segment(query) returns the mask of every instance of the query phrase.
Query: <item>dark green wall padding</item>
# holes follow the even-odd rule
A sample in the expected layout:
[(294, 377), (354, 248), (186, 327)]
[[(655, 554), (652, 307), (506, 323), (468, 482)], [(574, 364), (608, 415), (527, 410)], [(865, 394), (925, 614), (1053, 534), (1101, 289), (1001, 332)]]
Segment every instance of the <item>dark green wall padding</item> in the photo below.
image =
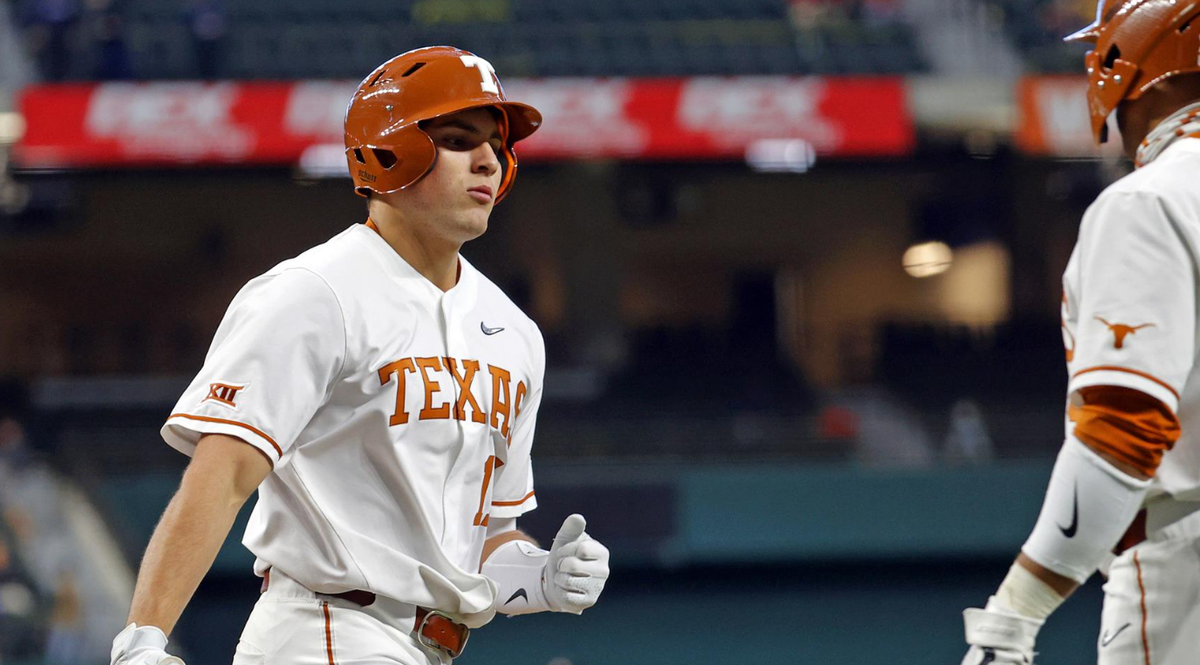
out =
[[(529, 519), (542, 539), (549, 525), (575, 509), (589, 517), (589, 531), (611, 544), (614, 573), (600, 604), (579, 617), (552, 614), (500, 619), (474, 635), (460, 665), (542, 665), (561, 657), (576, 665), (776, 663), (957, 665), (962, 655), (961, 609), (986, 602), (1034, 522), (1050, 470), (1049, 461), (975, 467), (899, 470), (830, 466), (750, 465), (733, 466), (537, 467), (540, 508)], [(176, 639), (190, 651), (189, 665), (228, 664), (240, 626), (256, 597), (250, 555), (238, 544), (248, 510), (244, 511), (209, 577), (178, 628)], [(1099, 621), (1100, 584), (1094, 580), (1051, 617), (1039, 641), (1039, 664), (1068, 665), (1094, 663)], [(157, 476), (123, 479), (103, 488), (104, 499), (124, 520), (127, 535), (144, 544), (179, 478)], [(616, 523), (636, 524), (652, 511), (667, 511), (668, 530), (649, 539), (626, 534)], [(662, 504), (632, 510), (619, 499), (647, 488), (662, 488)], [(551, 518), (535, 523), (537, 512)]]

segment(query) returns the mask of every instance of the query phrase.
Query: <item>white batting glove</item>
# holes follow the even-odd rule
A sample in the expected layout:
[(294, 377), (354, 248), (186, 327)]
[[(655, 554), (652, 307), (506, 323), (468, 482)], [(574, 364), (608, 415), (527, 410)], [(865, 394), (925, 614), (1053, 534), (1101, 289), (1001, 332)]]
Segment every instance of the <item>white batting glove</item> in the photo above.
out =
[(573, 514), (566, 519), (553, 541), (542, 579), (544, 593), (550, 607), (554, 611), (578, 614), (595, 604), (609, 575), (609, 549), (585, 533), (586, 521), (580, 514)]
[(110, 665), (186, 665), (180, 658), (168, 654), (164, 651), (168, 641), (162, 630), (153, 626), (139, 626), (135, 623), (131, 623), (113, 640)]
[(961, 665), (1033, 665), (1034, 647), (1036, 636), (1043, 622), (1014, 613), (995, 609), (971, 608), (963, 611), (967, 643), (971, 645)]

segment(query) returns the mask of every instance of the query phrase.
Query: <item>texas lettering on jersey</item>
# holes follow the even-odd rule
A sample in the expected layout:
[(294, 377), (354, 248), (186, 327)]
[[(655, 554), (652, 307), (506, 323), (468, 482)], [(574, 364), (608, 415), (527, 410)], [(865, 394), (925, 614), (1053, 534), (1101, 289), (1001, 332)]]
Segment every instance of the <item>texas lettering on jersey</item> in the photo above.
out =
[[(424, 395), (423, 405), (417, 413), (418, 420), (446, 420), (469, 421), (480, 424), (487, 423), (496, 430), (511, 444), (511, 423), (519, 416), (528, 388), (524, 382), (518, 382), (514, 392), (511, 388), (511, 371), (489, 364), (486, 369), (492, 384), (490, 409), (484, 411), (471, 388), (481, 372), (480, 360), (433, 357), (408, 357), (388, 363), (378, 370), (380, 385), (396, 382), (395, 410), (389, 419), (389, 426), (402, 426), (410, 421), (411, 413), (407, 405), (408, 375), (419, 375)], [(457, 388), (458, 400), (448, 399), (435, 406), (439, 393), (451, 391), (442, 387), (451, 385)]]

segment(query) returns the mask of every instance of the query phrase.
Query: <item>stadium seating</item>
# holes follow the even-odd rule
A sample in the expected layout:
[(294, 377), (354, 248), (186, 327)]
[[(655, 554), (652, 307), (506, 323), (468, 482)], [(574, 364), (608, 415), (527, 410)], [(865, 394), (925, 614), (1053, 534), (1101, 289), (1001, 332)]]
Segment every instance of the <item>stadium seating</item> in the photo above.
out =
[(997, 15), (1001, 17), (1005, 29), (1011, 40), (1024, 57), (1027, 68), (1031, 71), (1045, 73), (1077, 73), (1081, 71), (1086, 47), (1078, 44), (1063, 43), (1062, 38), (1092, 22), (1096, 4), (1090, 0), (992, 0), (992, 5)]
[[(898, 21), (856, 20), (852, 0), (795, 0), (821, 8), (816, 14), (834, 20), (796, 21), (786, 0), (613, 0), (606, 2), (571, 0), (398, 0), (385, 8), (356, 0), (337, 4), (312, 0), (223, 0), (224, 36), (220, 41), (216, 76), (229, 79), (357, 78), (391, 55), (422, 45), (448, 43), (472, 50), (491, 60), (506, 76), (646, 76), (817, 74), (885, 74), (921, 71), (926, 68), (916, 49), (911, 29)], [(107, 11), (119, 13), (135, 79), (187, 79), (199, 76), (198, 54), (189, 26), (188, 1), (114, 0)], [(72, 76), (85, 77), (89, 74), (76, 67)], [(84, 59), (90, 47), (83, 44), (79, 56)]]

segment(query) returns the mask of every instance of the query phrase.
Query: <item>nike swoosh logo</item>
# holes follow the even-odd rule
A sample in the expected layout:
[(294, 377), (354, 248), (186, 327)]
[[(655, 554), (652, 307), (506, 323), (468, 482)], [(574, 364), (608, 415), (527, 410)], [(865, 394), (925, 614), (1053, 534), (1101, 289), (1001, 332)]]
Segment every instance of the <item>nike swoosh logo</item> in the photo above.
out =
[(1065, 537), (1069, 539), (1074, 537), (1076, 533), (1078, 524), (1078, 499), (1077, 484), (1076, 482), (1073, 495), (1072, 521), (1068, 527), (1058, 526)]
[(509, 604), (519, 597), (524, 598), (527, 604), (529, 603), (527, 593), (525, 588), (521, 588), (512, 594), (512, 595), (504, 604), (505, 606)]
[(494, 335), (505, 330), (505, 328), (501, 327), (490, 328), (486, 326), (482, 321), (481, 324), (481, 330), (484, 334), (489, 336)]
[(1107, 629), (1102, 636), (1101, 644), (1102, 648), (1108, 646), (1122, 631), (1130, 626), (1130, 623), (1126, 623), (1110, 635), (1109, 635)]

